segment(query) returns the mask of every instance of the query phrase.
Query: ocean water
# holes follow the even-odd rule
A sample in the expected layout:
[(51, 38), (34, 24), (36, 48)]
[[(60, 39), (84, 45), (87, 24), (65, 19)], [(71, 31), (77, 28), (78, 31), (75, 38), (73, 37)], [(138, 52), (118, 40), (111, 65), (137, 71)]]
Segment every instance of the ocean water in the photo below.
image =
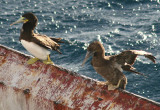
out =
[(138, 57), (134, 67), (136, 67), (138, 71), (146, 74), (149, 78), (145, 78), (142, 76), (136, 75), (128, 72), (124, 72), (128, 79), (126, 90), (153, 100), (160, 102), (160, 4), (159, 0), (33, 0), (0, 0), (0, 44), (13, 48), (24, 53), (29, 54), (23, 47), (19, 41), (19, 37), (20, 31), (22, 24), (18, 24), (10, 26), (11, 23), (17, 20), (20, 16), (26, 12), (32, 12), (38, 17), (39, 21), (38, 25), (35, 31), (41, 34), (45, 34), (48, 36), (57, 37), (61, 37), (66, 42), (61, 45), (62, 56), (52, 50), (51, 58), (55, 64), (67, 69), (92, 78), (100, 81), (104, 81), (104, 79), (94, 71), (93, 67), (90, 64), (90, 58), (87, 62), (84, 67), (80, 67), (85, 56), (87, 46), (93, 41), (98, 40), (103, 43), (106, 50), (106, 55), (112, 55), (117, 54), (124, 50), (132, 49), (143, 50), (150, 52), (157, 58), (157, 63), (155, 64), (143, 57)]

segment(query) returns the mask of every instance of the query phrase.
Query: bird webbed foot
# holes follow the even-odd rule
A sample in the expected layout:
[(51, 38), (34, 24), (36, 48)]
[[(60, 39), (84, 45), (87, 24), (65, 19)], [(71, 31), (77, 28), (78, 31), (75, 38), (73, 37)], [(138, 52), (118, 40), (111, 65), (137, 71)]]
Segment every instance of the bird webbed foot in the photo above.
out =
[(54, 64), (51, 60), (49, 54), (47, 57), (47, 60), (44, 60), (43, 63), (46, 64)]
[(111, 84), (108, 85), (108, 89), (109, 91), (112, 90), (116, 90), (114, 89), (118, 88), (116, 84), (116, 86)]
[(109, 85), (109, 82), (107, 81), (105, 82), (101, 81), (97, 81), (97, 85), (101, 85), (101, 86), (105, 85)]
[(46, 64), (54, 64), (52, 61), (44, 60), (43, 63)]
[(32, 58), (27, 61), (27, 64), (32, 64), (39, 60), (39, 59), (35, 57), (36, 58)]
[(115, 90), (116, 88), (120, 88), (119, 87), (121, 80), (119, 80), (117, 85), (109, 84), (108, 86), (108, 90)]

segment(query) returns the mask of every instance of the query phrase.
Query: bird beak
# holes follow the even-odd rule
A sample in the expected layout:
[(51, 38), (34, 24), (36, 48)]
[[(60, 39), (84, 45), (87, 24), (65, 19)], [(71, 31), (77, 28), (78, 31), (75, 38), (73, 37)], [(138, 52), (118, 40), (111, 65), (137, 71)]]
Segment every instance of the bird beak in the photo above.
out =
[(29, 20), (24, 17), (21, 17), (21, 18), (9, 25), (11, 26), (18, 23), (23, 23), (21, 22), (25, 23)]
[(93, 55), (94, 52), (87, 51), (85, 58), (81, 66), (84, 66), (85, 63), (89, 57)]

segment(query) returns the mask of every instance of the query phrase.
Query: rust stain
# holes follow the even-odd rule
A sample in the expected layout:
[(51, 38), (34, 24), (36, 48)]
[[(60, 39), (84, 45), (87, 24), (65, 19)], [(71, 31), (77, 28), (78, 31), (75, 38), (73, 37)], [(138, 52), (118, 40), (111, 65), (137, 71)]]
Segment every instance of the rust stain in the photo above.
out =
[(20, 92), (21, 90), (15, 87), (13, 87), (13, 90), (16, 92)]
[(0, 89), (5, 90), (7, 88), (5, 84), (3, 83), (5, 82), (0, 82)]
[(6, 61), (6, 56), (4, 55), (0, 55), (0, 66), (3, 65)]
[[(68, 107), (66, 107), (66, 106), (61, 104), (54, 101), (53, 104), (54, 102), (54, 110), (75, 110)], [(78, 109), (77, 108), (77, 110), (78, 110)]]
[(23, 91), (24, 94), (29, 94), (30, 93), (30, 89), (26, 89), (24, 90)]
[(5, 86), (4, 82), (0, 82), (1, 87), (2, 86)]
[(111, 103), (108, 109), (108, 110), (112, 110), (116, 103)]
[[(9, 94), (12, 96), (16, 95), (14, 100), (18, 102), (16, 103), (21, 103), (24, 97), (26, 102), (25, 101), (26, 110), (30, 110), (30, 107), (34, 107), (39, 110), (90, 110), (94, 109), (97, 110), (99, 109), (104, 110), (108, 109), (109, 110), (116, 109), (131, 110), (146, 110), (151, 109), (156, 110), (160, 110), (160, 104), (149, 100), (139, 96), (123, 91), (116, 90), (112, 91), (108, 91), (107, 86), (96, 85), (96, 81), (91, 79), (81, 76), (77, 73), (66, 70), (55, 65), (45, 65), (39, 61), (31, 65), (27, 65), (26, 62), (29, 57), (22, 54), (9, 49), (4, 48), (0, 45), (0, 66), (1, 70), (0, 75), (0, 88), (7, 97), (8, 91), (16, 94)], [(11, 70), (14, 68), (21, 68), (21, 71), (18, 69), (13, 70), (13, 74), (5, 69)], [(0, 97), (3, 97), (1, 92)], [(0, 104), (1, 106), (1, 101)]]
[(28, 100), (32, 97), (31, 96), (30, 89), (27, 89), (23, 90), (23, 92), (27, 101)]

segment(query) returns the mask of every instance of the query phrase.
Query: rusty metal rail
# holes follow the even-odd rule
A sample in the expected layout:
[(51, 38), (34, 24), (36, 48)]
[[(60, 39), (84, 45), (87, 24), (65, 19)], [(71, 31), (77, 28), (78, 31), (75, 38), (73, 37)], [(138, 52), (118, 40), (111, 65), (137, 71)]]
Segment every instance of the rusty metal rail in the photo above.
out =
[(126, 91), (122, 91), (116, 90), (112, 91), (108, 91), (106, 86), (98, 86), (95, 80), (86, 77), (59, 67), (55, 65), (45, 65), (39, 61), (31, 65), (26, 64), (26, 62), (30, 57), (19, 52), (4, 46), (0, 46), (0, 110), (160, 110), (160, 104), (156, 102), (142, 97)]

